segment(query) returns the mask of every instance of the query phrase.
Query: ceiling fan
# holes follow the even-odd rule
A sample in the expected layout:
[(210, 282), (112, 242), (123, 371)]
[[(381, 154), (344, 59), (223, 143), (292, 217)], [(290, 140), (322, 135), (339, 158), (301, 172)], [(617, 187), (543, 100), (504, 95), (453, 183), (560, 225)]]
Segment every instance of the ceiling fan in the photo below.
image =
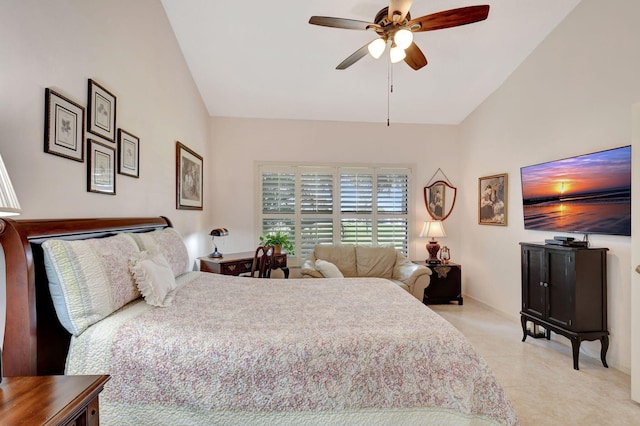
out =
[(331, 17), (317, 16), (312, 16), (309, 21), (310, 24), (337, 28), (359, 30), (370, 30), (376, 32), (379, 37), (356, 51), (339, 64), (335, 69), (344, 70), (365, 56), (368, 52), (376, 59), (382, 55), (386, 48), (387, 44), (390, 44), (390, 59), (393, 64), (404, 60), (413, 70), (418, 70), (427, 65), (427, 59), (421, 50), (413, 41), (413, 32), (431, 31), (459, 26), (484, 20), (488, 17), (489, 5), (471, 6), (443, 11), (412, 19), (409, 10), (412, 4), (412, 0), (390, 0), (389, 6), (382, 9), (376, 14), (373, 22)]

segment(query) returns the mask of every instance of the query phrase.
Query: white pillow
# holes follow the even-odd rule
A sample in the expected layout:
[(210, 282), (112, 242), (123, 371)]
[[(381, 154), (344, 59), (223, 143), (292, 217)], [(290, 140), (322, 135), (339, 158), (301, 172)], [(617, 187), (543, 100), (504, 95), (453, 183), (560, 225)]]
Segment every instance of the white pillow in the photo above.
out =
[(164, 256), (160, 253), (151, 254), (147, 252), (141, 252), (131, 257), (130, 262), (130, 269), (139, 290), (148, 304), (155, 306), (165, 307), (170, 306), (174, 298), (177, 286), (171, 266)]
[(315, 263), (315, 268), (326, 278), (344, 278), (344, 276), (335, 264), (321, 259), (317, 259)]
[(147, 251), (152, 253), (161, 252), (172, 268), (174, 278), (188, 271), (190, 262), (189, 255), (180, 235), (174, 228), (166, 228), (162, 230), (144, 233), (135, 233), (129, 234), (138, 244), (140, 251)]

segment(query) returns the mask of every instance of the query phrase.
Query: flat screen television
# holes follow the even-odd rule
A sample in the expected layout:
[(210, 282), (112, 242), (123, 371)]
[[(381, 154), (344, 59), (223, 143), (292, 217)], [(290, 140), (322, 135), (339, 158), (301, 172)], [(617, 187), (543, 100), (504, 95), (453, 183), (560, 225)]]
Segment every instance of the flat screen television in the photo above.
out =
[(521, 167), (521, 175), (525, 229), (532, 230), (559, 231), (589, 234), (631, 235), (631, 145), (529, 166)]

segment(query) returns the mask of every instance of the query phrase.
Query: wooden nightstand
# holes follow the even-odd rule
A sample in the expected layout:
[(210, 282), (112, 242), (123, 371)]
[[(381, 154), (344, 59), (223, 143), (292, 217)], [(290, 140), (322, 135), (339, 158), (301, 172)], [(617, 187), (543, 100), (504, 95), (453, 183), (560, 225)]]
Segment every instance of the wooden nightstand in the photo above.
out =
[[(221, 274), (226, 275), (238, 275), (244, 273), (250, 273), (252, 266), (254, 256), (254, 252), (244, 252), (238, 253), (225, 254), (223, 258), (199, 257), (201, 271)], [(287, 266), (287, 253), (280, 253), (273, 256), (273, 264), (272, 269), (282, 269), (286, 279), (289, 277), (289, 269)]]
[(110, 376), (106, 375), (98, 376), (61, 376), (39, 376), (5, 377), (0, 384), (0, 424), (7, 425), (38, 425), (99, 426), (99, 407), (98, 396)]
[(431, 269), (432, 273), (429, 286), (425, 290), (425, 295), (422, 303), (429, 304), (448, 303), (452, 301), (457, 301), (459, 305), (463, 305), (463, 298), (461, 294), (461, 265), (450, 262), (447, 264), (429, 264), (423, 261), (415, 261), (413, 262), (425, 266)]

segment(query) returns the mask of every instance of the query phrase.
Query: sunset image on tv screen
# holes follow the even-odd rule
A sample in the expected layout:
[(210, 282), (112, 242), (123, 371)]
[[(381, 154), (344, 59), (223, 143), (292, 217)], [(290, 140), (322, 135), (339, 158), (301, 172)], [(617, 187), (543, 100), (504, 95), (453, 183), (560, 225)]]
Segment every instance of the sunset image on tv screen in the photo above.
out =
[(520, 168), (521, 169), (523, 204), (525, 229), (546, 230), (621, 235), (631, 235), (631, 146), (618, 148)]

